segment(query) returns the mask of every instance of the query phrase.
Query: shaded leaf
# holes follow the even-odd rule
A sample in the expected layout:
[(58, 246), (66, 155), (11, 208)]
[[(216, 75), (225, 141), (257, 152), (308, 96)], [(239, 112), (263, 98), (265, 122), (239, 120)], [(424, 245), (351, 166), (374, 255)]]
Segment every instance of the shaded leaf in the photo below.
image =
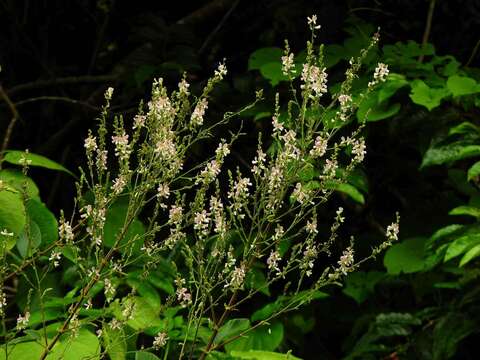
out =
[(465, 76), (453, 75), (448, 78), (447, 83), (447, 87), (454, 96), (460, 96), (472, 94), (480, 92), (480, 85), (473, 79)]
[(398, 244), (394, 244), (385, 254), (384, 259), (384, 264), (389, 274), (396, 275), (403, 273), (414, 273), (423, 270), (424, 266), (423, 255), (426, 238), (419, 237), (417, 238), (413, 238), (407, 239)]

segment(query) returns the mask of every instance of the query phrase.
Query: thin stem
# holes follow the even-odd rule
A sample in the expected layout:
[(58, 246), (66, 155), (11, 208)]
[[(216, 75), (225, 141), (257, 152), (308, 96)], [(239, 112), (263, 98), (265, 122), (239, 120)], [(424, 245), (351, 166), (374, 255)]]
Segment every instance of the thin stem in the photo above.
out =
[(14, 103), (13, 103), (1, 84), (0, 85), (0, 95), (7, 104), (9, 108), (12, 115), (12, 119), (7, 127), (2, 146), (0, 152), (0, 170), (1, 168), (1, 160), (3, 157), (4, 152), (7, 148), (15, 125), (19, 117), (19, 114)]
[[(436, 0), (430, 0), (430, 4), (427, 16), (424, 33), (423, 32), (422, 45), (422, 50), (424, 50), (430, 36), (432, 22), (433, 16)], [(424, 59), (424, 55), (423, 52), (419, 57), (417, 62), (422, 63)]]

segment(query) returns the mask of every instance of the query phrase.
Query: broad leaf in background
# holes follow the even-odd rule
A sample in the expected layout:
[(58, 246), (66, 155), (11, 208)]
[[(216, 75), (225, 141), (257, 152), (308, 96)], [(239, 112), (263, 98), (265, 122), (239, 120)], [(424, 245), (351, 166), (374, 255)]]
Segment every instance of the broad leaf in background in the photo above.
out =
[(480, 145), (474, 145), (466, 144), (463, 142), (456, 142), (450, 144), (430, 147), (426, 152), (423, 157), (421, 167), (422, 168), (429, 166), (436, 165), (446, 164), (450, 163), (467, 158), (478, 156), (480, 155)]
[(29, 166), (43, 167), (44, 168), (65, 172), (73, 176), (75, 175), (60, 164), (41, 155), (35, 154), (33, 153), (15, 150), (7, 150), (4, 156), (3, 161), (17, 165), (22, 167), (22, 159), (29, 161)]
[(401, 273), (413, 273), (422, 271), (425, 265), (424, 260), (424, 250), (426, 239), (427, 238), (419, 237), (403, 240), (402, 242), (395, 244), (385, 253), (384, 260), (384, 264), (387, 269), (387, 272), (392, 275), (397, 275)]
[(4, 185), (0, 185), (0, 240), (2, 243), (2, 250), (5, 242), (5, 248), (8, 250), (14, 246), (18, 237), (23, 230), (26, 222), (26, 218), (24, 204), (21, 196), (19, 192), (12, 188), (8, 188)]
[[(115, 243), (117, 234), (121, 232), (125, 223), (128, 210), (128, 198), (121, 198), (108, 209), (104, 229), (104, 244), (108, 247), (112, 247)], [(124, 252), (128, 252), (132, 246), (135, 252), (138, 252), (142, 246), (143, 242), (142, 236), (145, 232), (145, 228), (142, 222), (137, 219), (134, 219), (129, 226), (128, 229), (120, 243), (120, 251)]]
[(440, 105), (442, 99), (443, 99), (450, 95), (449, 91), (444, 88), (432, 88), (427, 85), (424, 81), (420, 80), (416, 80), (411, 83), (411, 92), (410, 97), (412, 101), (416, 104), (424, 106), (430, 111)]
[(14, 169), (4, 169), (0, 171), (0, 180), (14, 188), (18, 191), (22, 192), (25, 185), (26, 192), (29, 198), (33, 198), (39, 200), (40, 198), (39, 194), (39, 190), (37, 186), (33, 180), (29, 177), (24, 175), (20, 170)]
[(346, 279), (345, 287), (343, 289), (343, 293), (348, 296), (352, 298), (359, 304), (363, 303), (368, 297), (374, 293), (374, 289), (376, 284), (385, 278), (386, 274), (381, 272), (375, 271), (365, 272), (357, 271), (359, 272), (350, 273)]
[(239, 351), (257, 350), (274, 351), (282, 342), (284, 334), (284, 329), (282, 323), (278, 321), (276, 321), (268, 325), (262, 325), (246, 333), (240, 337), (226, 344), (225, 348), (229, 353), (234, 350)]
[(465, 76), (453, 75), (448, 78), (447, 83), (447, 87), (453, 96), (460, 96), (474, 94), (480, 92), (480, 85), (473, 79)]

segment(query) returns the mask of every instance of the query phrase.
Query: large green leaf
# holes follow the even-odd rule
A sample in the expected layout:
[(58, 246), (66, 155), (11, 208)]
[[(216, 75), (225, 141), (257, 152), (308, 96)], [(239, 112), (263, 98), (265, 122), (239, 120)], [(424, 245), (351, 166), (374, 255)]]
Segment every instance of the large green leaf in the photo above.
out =
[(469, 168), (467, 176), (468, 181), (472, 180), (479, 177), (480, 175), (480, 161), (477, 162)]
[[(128, 325), (135, 330), (142, 330), (163, 325), (163, 322), (159, 319), (160, 307), (156, 307), (149, 301), (142, 297), (135, 296), (123, 299), (123, 307), (133, 306), (133, 311), (127, 322)], [(117, 301), (111, 305), (117, 318), (123, 319), (122, 308)]]
[(480, 234), (470, 234), (462, 236), (456, 239), (448, 245), (445, 255), (444, 260), (446, 262), (466, 252), (472, 248), (480, 243)]
[(26, 222), (25, 207), (21, 195), (14, 190), (6, 189), (4, 185), (0, 190), (0, 232), (13, 233), (13, 236), (0, 234), (1, 247), (3, 250), (3, 244), (5, 244), (5, 248), (9, 250), (15, 245), (17, 238), (23, 230)]
[(471, 216), (477, 218), (475, 219), (480, 219), (480, 209), (476, 207), (470, 206), (459, 206), (449, 211), (449, 215)]
[(31, 256), (36, 250), (40, 245), (42, 241), (42, 236), (39, 227), (36, 222), (30, 219), (24, 229), (19, 235), (16, 245), (20, 255), (24, 258)]
[(277, 321), (271, 324), (260, 326), (253, 330), (230, 342), (225, 345), (225, 349), (229, 352), (236, 350), (237, 351), (259, 350), (274, 351), (282, 342), (284, 334), (283, 324)]
[(423, 157), (422, 161), (421, 168), (434, 165), (439, 165), (449, 163), (463, 159), (478, 156), (480, 155), (480, 145), (470, 145), (462, 143), (455, 143), (436, 147), (432, 147), (427, 150)]
[[(100, 359), (100, 345), (97, 336), (85, 329), (80, 329), (78, 336), (73, 337), (68, 334), (62, 336), (58, 342), (54, 346), (51, 352), (46, 358), (46, 360), (86, 360), (84, 359), (95, 360)], [(28, 341), (14, 344), (9, 344), (7, 348), (8, 360), (30, 360), (39, 359), (44, 350), (44, 346), (34, 341)], [(7, 360), (4, 350), (0, 351), (0, 360)], [(48, 332), (50, 337), (52, 333)], [(53, 324), (56, 326), (59, 324)]]
[(6, 150), (4, 157), (4, 161), (17, 165), (22, 166), (22, 159), (27, 159), (25, 160), (30, 161), (29, 166), (33, 166), (47, 168), (53, 170), (62, 171), (74, 176), (73, 173), (60, 164), (41, 155), (35, 154), (33, 153), (15, 150)]
[(264, 48), (261, 48), (252, 53), (249, 58), (248, 63), (248, 70), (260, 70), (262, 66), (271, 63), (276, 63), (274, 62), (280, 63), (283, 55), (283, 50), (279, 48), (273, 47), (268, 47)]
[(414, 273), (423, 270), (424, 266), (424, 262), (423, 258), (424, 252), (424, 246), (427, 238), (420, 237), (403, 240), (401, 243), (395, 244), (389, 249), (387, 251), (384, 257), (384, 264), (389, 274), (396, 275), (403, 273)]
[[(117, 235), (121, 232), (125, 223), (128, 210), (128, 199), (120, 199), (108, 209), (104, 229), (104, 245), (111, 248), (115, 243)], [(142, 222), (137, 219), (134, 219), (129, 226), (127, 231), (120, 243), (120, 251), (124, 252), (128, 252), (132, 246), (134, 251), (138, 252), (143, 244), (143, 240), (142, 236), (145, 232), (145, 228)]]
[(135, 354), (135, 360), (160, 360), (160, 358), (154, 354), (144, 351), (136, 351)]
[(83, 360), (87, 359), (92, 360), (100, 359), (100, 352), (101, 354), (100, 344), (97, 336), (91, 332), (85, 329), (80, 329), (77, 337), (73, 337), (68, 334), (62, 336), (59, 342), (55, 345), (52, 353), (47, 358), (47, 360), (59, 359), (68, 360)]
[(102, 328), (102, 336), (105, 348), (111, 360), (125, 360), (127, 353), (127, 344), (125, 334), (123, 329), (112, 329), (107, 325)]
[(38, 225), (41, 235), (43, 244), (50, 244), (58, 240), (58, 223), (55, 217), (51, 211), (41, 201), (34, 199), (30, 199), (26, 204), (26, 209), (28, 217), (32, 220)]
[(44, 348), (42, 345), (33, 341), (28, 341), (15, 344), (8, 344), (6, 352), (2, 344), (2, 351), (0, 351), (0, 360), (14, 359), (15, 360), (26, 360), (39, 359), (43, 352)]
[(289, 80), (288, 76), (285, 76), (282, 71), (282, 64), (279, 62), (272, 62), (261, 66), (260, 71), (260, 72), (265, 79), (269, 80), (270, 84), (273, 86), (275, 86), (282, 81), (287, 81)]
[(431, 88), (421, 80), (416, 80), (411, 83), (411, 92), (410, 97), (412, 101), (416, 104), (424, 106), (430, 111), (436, 107), (440, 105), (442, 99), (449, 96), (449, 91), (444, 88)]
[(480, 256), (480, 244), (478, 244), (468, 250), (462, 258), (459, 264), (461, 266), (463, 266), (470, 262), (472, 260)]
[(465, 76), (453, 75), (448, 78), (447, 83), (447, 87), (454, 96), (461, 96), (465, 95), (474, 94), (480, 92), (480, 85), (473, 79)]
[(235, 350), (231, 351), (230, 355), (240, 359), (257, 360), (301, 360), (301, 359), (290, 354), (289, 353), (285, 354), (273, 352), (265, 351), (254, 350), (244, 351), (239, 351)]
[(25, 186), (28, 197), (31, 198), (39, 199), (39, 190), (37, 186), (33, 180), (29, 177), (24, 175), (20, 170), (14, 169), (4, 169), (0, 171), (0, 180), (8, 184), (17, 190), (17, 191), (22, 192)]

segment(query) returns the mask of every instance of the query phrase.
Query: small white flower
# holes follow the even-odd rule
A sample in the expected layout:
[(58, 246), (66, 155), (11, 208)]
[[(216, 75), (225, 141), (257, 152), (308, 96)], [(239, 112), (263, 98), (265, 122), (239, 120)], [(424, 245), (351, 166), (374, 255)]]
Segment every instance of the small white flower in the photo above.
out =
[(326, 153), (327, 149), (327, 144), (328, 140), (327, 139), (320, 136), (317, 136), (313, 147), (310, 151), (310, 155), (311, 155), (316, 158), (317, 157), (321, 157)]
[(319, 25), (317, 25), (317, 14), (316, 16), (315, 14), (310, 17), (307, 17), (307, 23), (313, 31), (313, 29), (320, 29), (321, 26)]
[(147, 116), (138, 114), (134, 118), (134, 123), (132, 128), (135, 129), (139, 129), (145, 126), (146, 117)]
[(26, 311), (24, 316), (19, 315), (17, 319), (17, 326), (16, 326), (18, 330), (23, 330), (27, 328), (29, 322), (30, 316), (30, 312), (28, 311)]
[(197, 103), (193, 112), (192, 111), (191, 120), (191, 124), (194, 126), (200, 126), (202, 125), (204, 120), (203, 118), (207, 109), (208, 109), (208, 100), (205, 98), (201, 98)]
[(389, 70), (387, 65), (383, 63), (378, 63), (376, 69), (375, 67), (374, 75), (374, 79), (370, 82), (368, 83), (368, 87), (372, 87), (380, 82), (385, 82), (389, 73)]
[(268, 269), (271, 271), (275, 270), (277, 273), (277, 274), (281, 272), (279, 267), (278, 262), (281, 261), (281, 257), (279, 252), (277, 251), (272, 251), (269, 256), (267, 260)]
[(295, 74), (294, 59), (294, 54), (292, 53), (288, 54), (281, 57), (282, 65), (282, 72), (285, 76), (289, 76), (291, 74)]
[(225, 62), (223, 62), (219, 64), (217, 69), (215, 70), (214, 75), (214, 76), (220, 80), (222, 80), (227, 73), (227, 68), (225, 64)]
[(317, 226), (317, 222), (316, 218), (312, 218), (312, 220), (311, 221), (307, 221), (306, 229), (307, 233), (314, 234), (318, 234)]
[(14, 233), (13, 232), (9, 232), (8, 229), (4, 228), (0, 233), (0, 235), (6, 236), (9, 237), (13, 237), (14, 235)]
[(97, 148), (96, 138), (94, 136), (90, 135), (85, 139), (84, 144), (84, 146), (88, 154), (96, 150)]
[(55, 268), (59, 266), (60, 263), (59, 262), (61, 259), (61, 252), (59, 251), (52, 251), (52, 252), (49, 258), (49, 261), (53, 261), (53, 265)]
[(154, 349), (158, 350), (164, 346), (165, 346), (167, 342), (169, 339), (167, 333), (163, 332), (159, 332), (155, 338), (154, 337), (153, 345)]
[(111, 100), (113, 95), (114, 89), (115, 88), (109, 87), (108, 87), (104, 95), (105, 99), (109, 101), (110, 100)]
[(389, 241), (396, 241), (398, 240), (399, 230), (399, 223), (397, 222), (390, 224), (387, 228), (386, 232), (386, 236)]
[(159, 184), (157, 190), (157, 198), (161, 199), (165, 198), (165, 199), (169, 197), (170, 193), (169, 185), (167, 184)]
[(185, 96), (188, 96), (189, 94), (189, 90), (190, 84), (184, 79), (182, 79), (178, 84), (179, 93)]

